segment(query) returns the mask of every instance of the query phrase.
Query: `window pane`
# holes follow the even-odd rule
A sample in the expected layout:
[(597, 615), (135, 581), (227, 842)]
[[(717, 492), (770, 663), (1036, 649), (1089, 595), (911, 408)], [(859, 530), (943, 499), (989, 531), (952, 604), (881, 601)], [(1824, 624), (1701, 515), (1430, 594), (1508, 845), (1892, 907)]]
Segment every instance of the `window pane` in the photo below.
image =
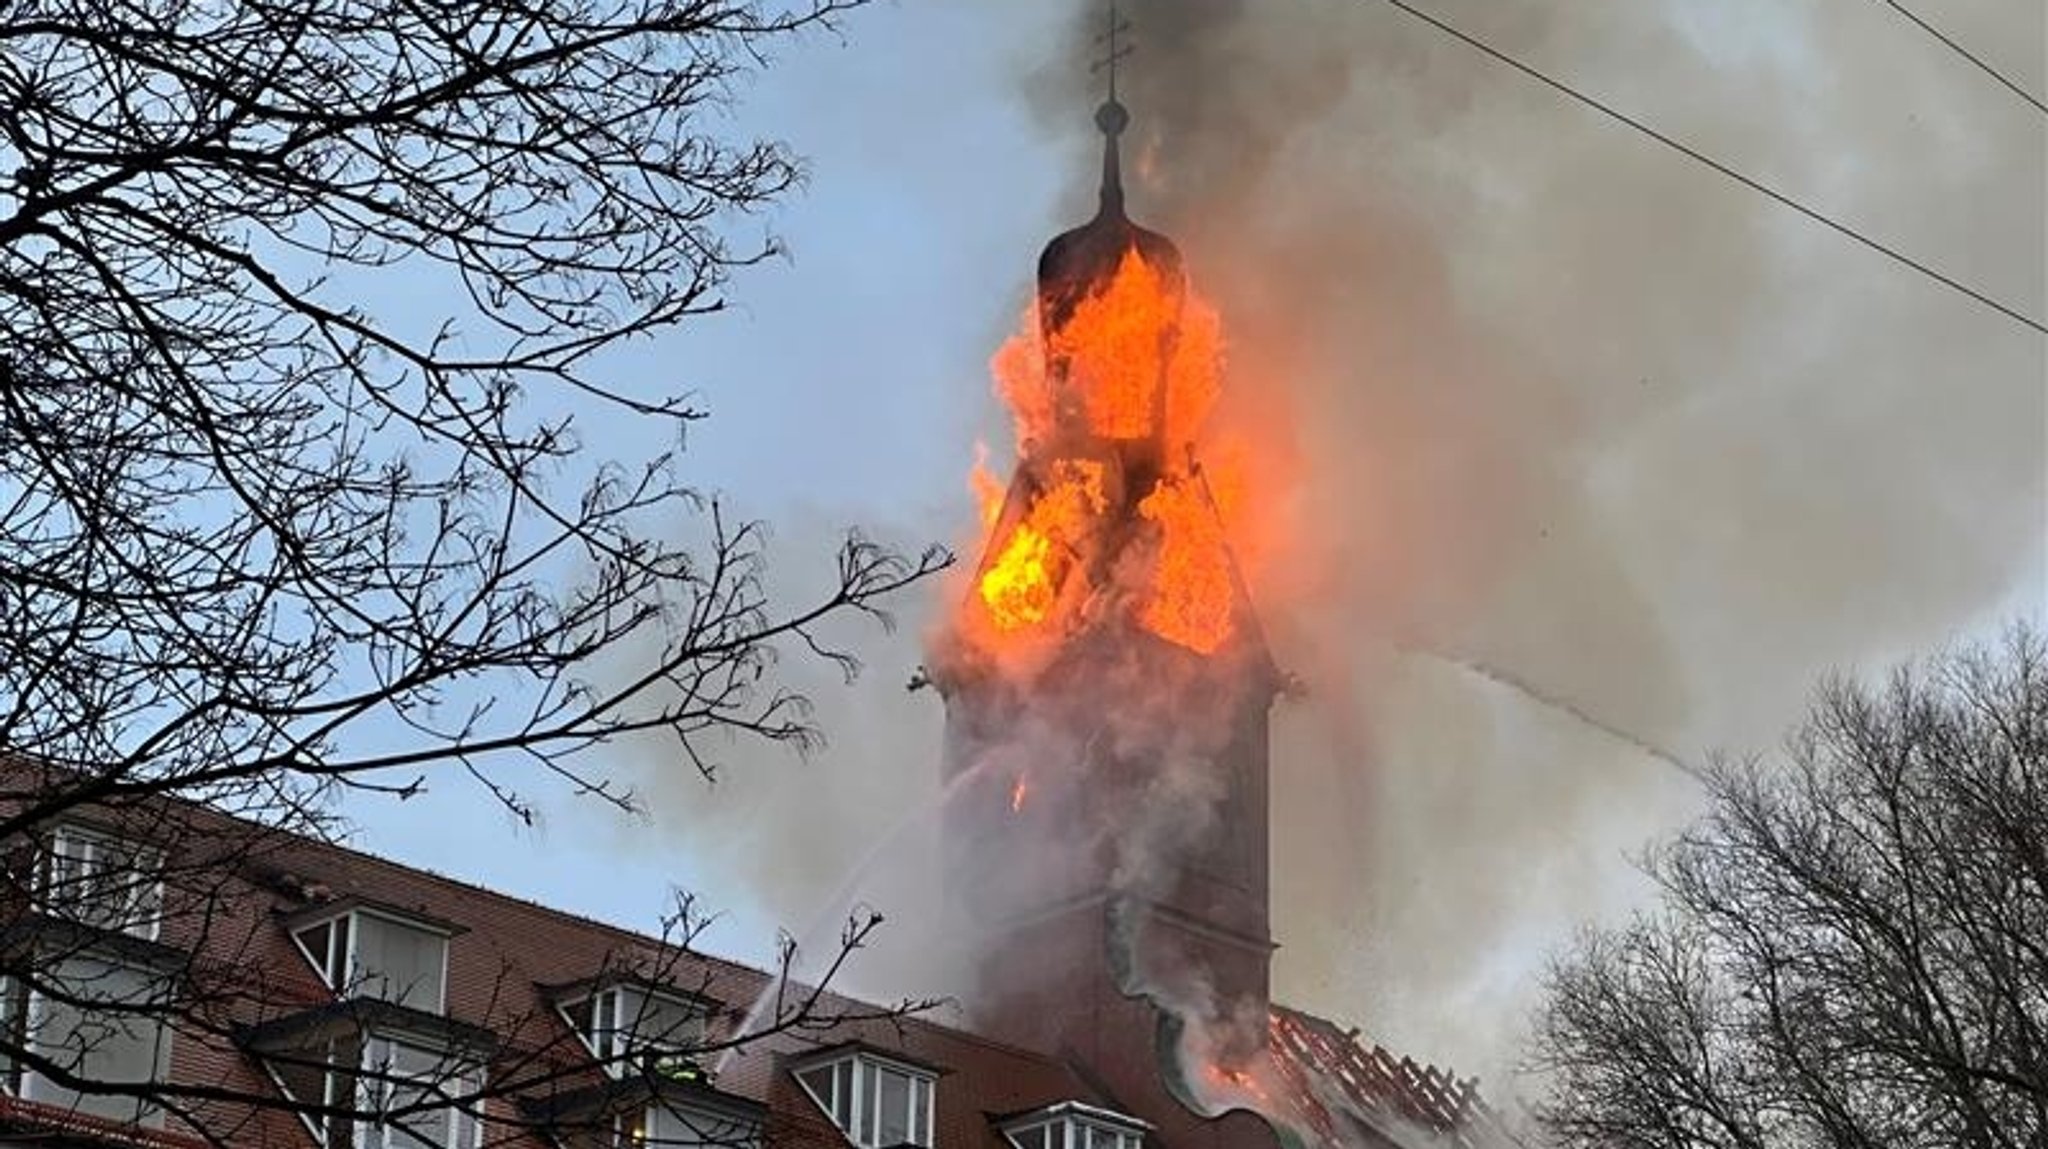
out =
[(477, 1125), (454, 1103), (475, 1093), (478, 1087), (473, 1071), (466, 1071), (441, 1053), (383, 1039), (372, 1039), (366, 1050), (365, 1067), (374, 1076), (364, 1078), (364, 1104), (370, 1112), (389, 1115), (385, 1122), (366, 1127), (365, 1149), (454, 1149), (474, 1143)]
[(593, 1028), (594, 1004), (592, 998), (586, 996), (561, 1004), (560, 1009), (566, 1021), (577, 1034), (587, 1040), (591, 1039)]
[(618, 996), (616, 991), (604, 991), (596, 996), (593, 1015), (592, 1044), (599, 1059), (608, 1060), (614, 1056)]
[[(36, 1051), (70, 1073), (92, 1082), (129, 1085), (161, 1078), (167, 1064), (168, 1036), (161, 1016), (150, 1007), (164, 998), (160, 983), (144, 971), (90, 958), (76, 957), (57, 962), (40, 974), (55, 993), (68, 1001), (39, 994), (31, 1000), (26, 1038)], [(158, 1124), (162, 1115), (131, 1097), (96, 1095), (60, 1086), (31, 1072), (22, 1084), (25, 1097), (118, 1120)]]
[(357, 976), (360, 980), (359, 994), (431, 1012), (442, 1010), (442, 979), (446, 939), (433, 933), (376, 916), (358, 914), (356, 924), (358, 935), (356, 943)]
[(851, 1060), (840, 1061), (835, 1068), (835, 1092), (833, 1102), (833, 1115), (836, 1123), (843, 1129), (851, 1131), (853, 1126), (854, 1076), (854, 1066)]
[[(0, 1034), (4, 1034), (6, 1042), (17, 1045), (24, 1039), (27, 1013), (24, 986), (16, 977), (0, 975)], [(19, 1090), (13, 1059), (0, 1053), (0, 1087), (12, 1092)]]
[(911, 1080), (908, 1075), (884, 1069), (879, 1071), (879, 1119), (876, 1146), (892, 1146), (911, 1142)]
[(330, 921), (300, 930), (294, 935), (310, 960), (321, 973), (324, 978), (328, 976), (331, 968), (330, 957), (330, 947), (335, 926)]
[(107, 840), (100, 842), (98, 851), (104, 900), (98, 903), (103, 916), (102, 925), (145, 937), (155, 937), (160, 897), (160, 865), (156, 854), (130, 843)]
[(702, 1039), (700, 1012), (686, 1003), (649, 994), (641, 990), (626, 988), (620, 990), (620, 1009), (619, 1029), (630, 1036), (629, 1047), (662, 1050), (687, 1049)]
[[(400, 1085), (392, 1088), (390, 1096), (390, 1109), (403, 1113), (389, 1127), (387, 1144), (395, 1148), (416, 1149), (435, 1147), (447, 1149), (449, 1118), (448, 1111), (434, 1106), (434, 1099), (430, 1088)], [(408, 1113), (402, 1111), (415, 1107), (427, 1107)]]
[(922, 1146), (929, 1146), (932, 1142), (931, 1120), (932, 1116), (932, 1082), (923, 1078), (915, 1078), (914, 1082), (912, 1114), (912, 1143)]
[(871, 1067), (862, 1066), (863, 1073), (856, 1078), (860, 1083), (859, 1097), (860, 1109), (856, 1116), (858, 1124), (856, 1139), (863, 1146), (876, 1147), (877, 1100), (876, 1095), (879, 1083)]
[(650, 1146), (701, 1147), (708, 1149), (756, 1149), (760, 1144), (760, 1128), (754, 1124), (680, 1105), (656, 1106), (645, 1113), (647, 1141)]
[(845, 1124), (838, 1119), (835, 1089), (838, 1065), (829, 1065), (806, 1070), (798, 1075), (799, 1081), (807, 1088), (822, 1107), (844, 1128)]
[(345, 915), (335, 922), (332, 946), (327, 955), (327, 978), (330, 985), (338, 990), (347, 986), (350, 976), (349, 966), (353, 915)]
[(61, 827), (50, 841), (50, 852), (43, 890), (44, 909), (68, 919), (101, 928), (119, 930), (145, 937), (155, 937), (160, 897), (160, 879), (156, 854), (134, 844)]
[(46, 902), (53, 907), (71, 904), (78, 898), (86, 866), (84, 845), (74, 836), (60, 832), (52, 842), (44, 890)]

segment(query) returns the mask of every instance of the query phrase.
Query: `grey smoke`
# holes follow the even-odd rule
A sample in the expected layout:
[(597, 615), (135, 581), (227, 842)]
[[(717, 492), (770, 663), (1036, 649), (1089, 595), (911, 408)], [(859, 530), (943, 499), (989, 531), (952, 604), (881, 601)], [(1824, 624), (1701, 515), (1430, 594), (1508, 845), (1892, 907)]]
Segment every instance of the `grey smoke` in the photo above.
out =
[[(1257, 586), (1281, 659), (1310, 683), (1306, 701), (1283, 706), (1275, 758), (1277, 988), (1406, 1052), (1496, 1076), (1510, 1057), (1534, 962), (1569, 923), (1635, 897), (1623, 854), (1689, 808), (1685, 778), (1656, 757), (1768, 748), (1822, 668), (1871, 666), (2011, 610), (2039, 610), (2048, 506), (2047, 341), (1862, 251), (1372, 0), (1125, 0), (1138, 48), (1122, 79), (1135, 118), (1133, 215), (1176, 236), (1231, 328), (1230, 402), (1299, 462), (1289, 513), (1297, 546)], [(2048, 310), (2048, 145), (2036, 113), (1877, 4), (1437, 0), (1430, 9), (2037, 315)], [(1071, 41), (1021, 81), (1048, 130), (1071, 138), (1076, 215), (1093, 192), (1085, 62), (1103, 11), (1074, 3)], [(1944, 3), (1940, 21), (2038, 92), (2048, 85), (2048, 15), (2036, 4)], [(1407, 648), (1491, 669), (1504, 689)]]
[[(1639, 895), (1624, 854), (1689, 809), (1684, 775), (1567, 711), (1686, 760), (1709, 747), (1767, 749), (1824, 667), (1870, 667), (2012, 610), (2040, 610), (2048, 562), (2048, 353), (2042, 340), (1785, 213), (1369, 0), (1124, 0), (1140, 46), (1127, 74), (1133, 215), (1174, 235), (1233, 336), (1224, 418), (1254, 427), (1300, 470), (1277, 505), (1299, 546), (1254, 574), (1278, 657), (1310, 690), (1276, 710), (1274, 873), (1278, 994), (1407, 1054), (1499, 1080), (1542, 949), (1582, 916), (1614, 912)], [(1855, 1), (1433, 0), (1430, 8), (2039, 315), (2048, 309), (2048, 145), (2036, 114), (1881, 7)], [(742, 888), (782, 918), (830, 936), (843, 902), (866, 901), (893, 918), (853, 988), (916, 994), (946, 983), (928, 944), (937, 892), (930, 851), (942, 715), (936, 696), (901, 689), (927, 624), (963, 590), (954, 581), (906, 610), (894, 637), (855, 633), (872, 671), (850, 689), (805, 662), (784, 667), (815, 698), (832, 742), (819, 760), (735, 768), (712, 797), (654, 747), (655, 833), (697, 862), (711, 893)], [(1084, 64), (1099, 8), (1071, 0), (1071, 37), (1018, 55), (1041, 64), (1018, 80), (1046, 133), (1070, 144), (1067, 223), (1092, 211), (1096, 156)], [(1940, 20), (2036, 91), (2048, 89), (2048, 16), (2037, 3), (1951, 0)], [(831, 528), (877, 509), (781, 520), (785, 574), (813, 567)], [(1029, 265), (989, 267), (989, 351), (1013, 321)], [(881, 511), (906, 543), (961, 538), (969, 502), (950, 523)], [(1443, 660), (1478, 664), (1563, 706), (1541, 704)]]

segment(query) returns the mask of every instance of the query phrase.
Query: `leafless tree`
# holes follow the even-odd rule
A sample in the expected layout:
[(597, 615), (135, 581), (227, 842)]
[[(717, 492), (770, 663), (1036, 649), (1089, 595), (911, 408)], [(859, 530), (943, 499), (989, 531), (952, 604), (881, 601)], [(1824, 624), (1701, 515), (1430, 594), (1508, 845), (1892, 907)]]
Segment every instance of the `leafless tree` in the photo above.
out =
[[(861, 0), (0, 0), (0, 765), (0, 839), (37, 856), (14, 866), (16, 911), (51, 901), (51, 826), (71, 816), (150, 823), (149, 859), (191, 858), (175, 808), (238, 816), (283, 833), (323, 833), (337, 788), (409, 794), (435, 776), (462, 775), (523, 816), (532, 779), (550, 777), (605, 802), (632, 801), (582, 753), (619, 735), (666, 731), (682, 768), (713, 770), (718, 739), (737, 733), (802, 744), (815, 737), (801, 698), (777, 687), (772, 663), (781, 650), (853, 664), (816, 635), (825, 618), (864, 611), (947, 561), (941, 551), (908, 558), (852, 534), (839, 551), (833, 587), (810, 603), (769, 602), (761, 581), (762, 529), (692, 490), (676, 467), (684, 426), (699, 416), (680, 380), (619, 377), (614, 348), (720, 307), (729, 275), (775, 253), (747, 220), (800, 176), (780, 145), (724, 139), (716, 116), (741, 80), (794, 35), (824, 30)], [(1, 964), (14, 992), (48, 971), (46, 950), (11, 946)], [(0, 1056), (18, 1067), (36, 1049), (0, 1037)], [(458, 299), (445, 313), (421, 314), (407, 299)], [(634, 440), (663, 445), (645, 458), (619, 455)]]
[(1969, 648), (1896, 673), (1882, 689), (1840, 679), (1826, 685), (1780, 761), (1720, 762), (1702, 772), (1711, 808), (1697, 825), (1650, 855), (1647, 869), (1661, 890), (1662, 910), (1620, 930), (1593, 932), (1553, 965), (1533, 1063), (1551, 1082), (1543, 1117), (1562, 1145), (1594, 1149), (1798, 1149), (1833, 1147), (2016, 1149), (2048, 1140), (2048, 651), (2038, 635), (2021, 629), (1995, 648)]

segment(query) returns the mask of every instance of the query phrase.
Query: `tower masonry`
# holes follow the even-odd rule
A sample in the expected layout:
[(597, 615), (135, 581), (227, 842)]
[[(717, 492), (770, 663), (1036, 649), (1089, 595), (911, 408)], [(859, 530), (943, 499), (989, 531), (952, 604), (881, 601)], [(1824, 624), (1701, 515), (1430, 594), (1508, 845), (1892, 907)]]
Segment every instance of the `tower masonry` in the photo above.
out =
[(1279, 685), (1195, 444), (1220, 382), (1220, 339), (1215, 315), (1191, 296), (1181, 254), (1169, 238), (1136, 224), (1127, 213), (1119, 149), (1131, 116), (1113, 93), (1095, 116), (1103, 138), (1102, 184), (1096, 216), (1050, 241), (1037, 264), (1036, 329), (998, 358), (1002, 387), (1019, 419), (1018, 467), (991, 519), (985, 553), (933, 669), (947, 704), (947, 881), (978, 966), (977, 1026), (995, 1035), (1092, 1064), (1114, 1085), (1138, 1090), (1196, 1044), (1200, 1063), (1227, 1070), (1261, 1056), (1269, 1030), (1268, 713)]

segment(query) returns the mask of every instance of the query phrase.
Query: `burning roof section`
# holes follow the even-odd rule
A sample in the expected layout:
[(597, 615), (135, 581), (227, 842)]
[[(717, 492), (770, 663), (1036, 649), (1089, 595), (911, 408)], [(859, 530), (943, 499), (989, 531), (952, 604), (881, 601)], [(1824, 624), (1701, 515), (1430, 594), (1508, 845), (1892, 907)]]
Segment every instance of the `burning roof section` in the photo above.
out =
[(1279, 1005), (1273, 1009), (1270, 1052), (1279, 1077), (1298, 1100), (1309, 1126), (1325, 1133), (1327, 1145), (1348, 1143), (1338, 1132), (1341, 1116), (1385, 1133), (1399, 1127), (1428, 1132), (1443, 1149), (1488, 1149), (1513, 1143), (1499, 1117), (1480, 1098), (1477, 1079), (1459, 1079), (1450, 1073), (1363, 1043), (1355, 1030), (1343, 1031), (1326, 1020)]
[(1005, 495), (992, 479), (983, 478), (985, 551), (960, 629), (976, 652), (1013, 667), (1033, 652), (1051, 653), (1085, 630), (1132, 628), (1197, 655), (1263, 649), (1228, 539), (1228, 524), (1194, 448), (1221, 388), (1222, 336), (1218, 313), (1190, 290), (1180, 252), (1168, 238), (1133, 222), (1126, 212), (1119, 151), (1130, 113), (1112, 96), (1095, 115), (1104, 140), (1103, 175), (1097, 212), (1090, 221), (1053, 239), (1039, 259), (1034, 316), (994, 357), (998, 391), (1015, 417), (1018, 469)]
[(1255, 1063), (1234, 1071), (1211, 1065), (1196, 1091), (1207, 1109), (1217, 1112), (1240, 1108), (1259, 1113), (1290, 1146), (1306, 1149), (1377, 1149), (1421, 1143), (1436, 1149), (1507, 1149), (1518, 1144), (1501, 1117), (1481, 1099), (1477, 1081), (1395, 1055), (1326, 1019), (1277, 1004), (1270, 1010), (1267, 1049)]

